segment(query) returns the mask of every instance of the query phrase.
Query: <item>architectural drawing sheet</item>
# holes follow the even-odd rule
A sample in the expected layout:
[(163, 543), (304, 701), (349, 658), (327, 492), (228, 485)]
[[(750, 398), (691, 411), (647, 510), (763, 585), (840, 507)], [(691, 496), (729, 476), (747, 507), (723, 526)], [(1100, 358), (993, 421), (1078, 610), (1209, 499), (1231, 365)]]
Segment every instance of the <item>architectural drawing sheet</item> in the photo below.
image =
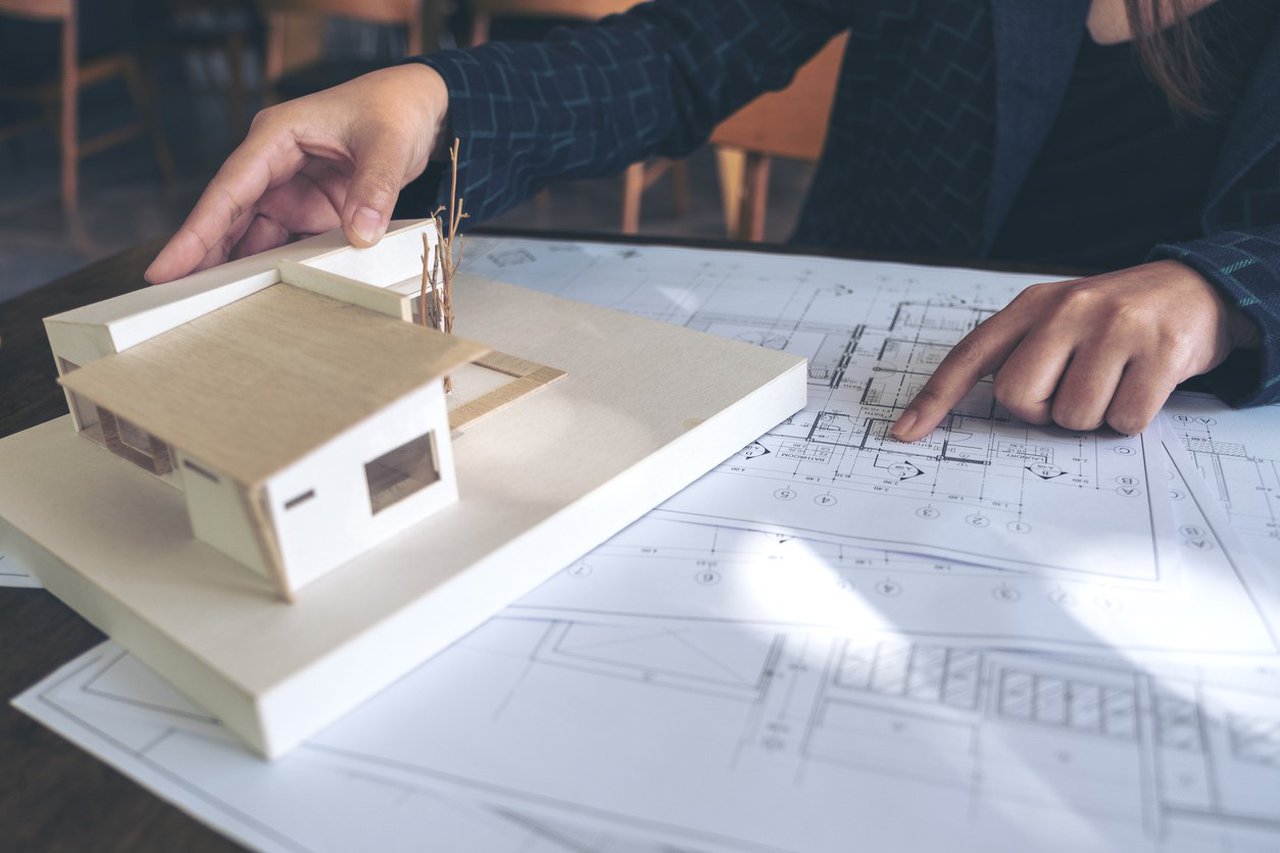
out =
[(446, 791), (426, 780), (415, 783), (393, 779), (323, 751), (301, 748), (287, 760), (269, 764), (248, 754), (233, 737), (115, 643), (106, 642), (65, 666), (13, 704), (187, 812), (236, 841), (260, 851), (378, 850), (383, 851), (460, 850), (500, 853), (680, 853), (675, 847), (653, 845), (619, 833), (584, 828), (565, 821), (534, 817), (486, 804), (467, 791)]
[[(1184, 421), (1177, 440), (1155, 428), (1138, 437), (1075, 434), (1013, 425), (981, 386), (933, 437), (908, 447), (885, 437), (885, 428), (950, 343), (1032, 278), (741, 253), (472, 238), (469, 271), (803, 354), (811, 359), (809, 408), (278, 763), (264, 764), (120, 648), (107, 642), (16, 699), (15, 705), (234, 839), (260, 850), (437, 849), (538, 853), (566, 850), (642, 851), (1061, 850), (1258, 853), (1280, 849), (1280, 659), (1260, 566), (1246, 561), (1223, 511), (1223, 492), (1196, 472), (1222, 470), (1221, 482), (1244, 484), (1228, 445), (1242, 435), (1223, 423), (1198, 447)], [(1253, 495), (1225, 506), (1236, 526), (1269, 529)], [(1248, 441), (1248, 459), (1279, 459), (1260, 438)], [(1263, 486), (1274, 468), (1252, 465)], [(1149, 663), (1171, 652), (1183, 664)], [(1198, 669), (1196, 653), (1219, 656)]]
[(1260, 585), (1269, 593), (1273, 623), (1280, 625), (1280, 405), (1235, 410), (1210, 395), (1179, 393), (1173, 396), (1164, 409), (1168, 423), (1175, 432), (1241, 540), (1256, 555), (1260, 570)]
[(0, 541), (0, 587), (39, 588), (39, 584), (12, 554), (8, 553)]
[(1178, 534), (1169, 546), (1181, 549), (1187, 570), (1182, 582), (1158, 587), (1095, 577), (1056, 579), (863, 548), (840, 540), (806, 539), (764, 531), (679, 522), (653, 516), (641, 520), (512, 605), (508, 612), (553, 619), (604, 622), (736, 624), (830, 630), (849, 636), (891, 633), (938, 641), (1052, 650), (1112, 651), (1181, 657), (1189, 654), (1273, 656), (1280, 652), (1280, 620), (1269, 620), (1268, 602), (1277, 602), (1179, 447), (1179, 464), (1170, 458), (1164, 495), (1174, 508)]
[[(1062, 577), (1092, 575), (1158, 583), (1176, 568), (1162, 561), (1153, 543), (1174, 533), (1163, 492), (1160, 452), (1146, 437), (1073, 432), (1015, 424), (994, 401), (990, 381), (982, 382), (931, 436), (908, 446), (890, 438), (887, 430), (954, 342), (1038, 278), (1029, 276), (844, 261), (803, 256), (486, 238), (468, 251), (465, 271), (795, 353), (809, 358), (809, 406), (670, 501), (659, 512), (669, 518), (760, 528), (811, 537), (850, 536), (871, 547), (921, 553)], [(1090, 545), (1081, 541), (1080, 530), (1091, 531)]]
[(222, 734), (133, 659), (106, 643), (19, 698), (19, 707), (238, 840), (269, 850), (323, 850), (348, 846), (489, 851), (624, 850), (846, 851), (850, 849), (1101, 851), (1263, 853), (1280, 845), (1280, 671), (1273, 667), (1147, 670), (1116, 662), (999, 652), (895, 638), (867, 641), (798, 632), (701, 625), (681, 629), (496, 618), (278, 763), (265, 765)]

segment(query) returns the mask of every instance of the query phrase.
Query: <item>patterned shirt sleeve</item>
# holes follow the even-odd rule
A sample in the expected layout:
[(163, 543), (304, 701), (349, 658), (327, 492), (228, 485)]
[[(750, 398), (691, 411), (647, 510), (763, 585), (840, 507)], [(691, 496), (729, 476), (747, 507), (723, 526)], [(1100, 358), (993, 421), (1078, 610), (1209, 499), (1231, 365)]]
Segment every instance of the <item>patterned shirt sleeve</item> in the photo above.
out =
[(1255, 355), (1238, 354), (1206, 377), (1208, 388), (1229, 403), (1239, 406), (1256, 405), (1280, 401), (1280, 226), (1222, 231), (1201, 239), (1180, 243), (1158, 245), (1151, 254), (1150, 259), (1173, 259), (1188, 265), (1204, 276), (1257, 325), (1261, 334), (1261, 351)]
[[(785, 88), (798, 68), (847, 23), (847, 19), (827, 9), (820, 0), (655, 0), (587, 27), (557, 30), (542, 43), (489, 43), (473, 49), (444, 51), (414, 59), (435, 68), (443, 77), (449, 90), (449, 133), (461, 140), (459, 191), (474, 222), (492, 217), (529, 196), (553, 180), (616, 174), (632, 163), (653, 155), (676, 157), (686, 155), (707, 139), (716, 124), (762, 91)], [(439, 203), (438, 166), (411, 188), (399, 210), (422, 215)]]

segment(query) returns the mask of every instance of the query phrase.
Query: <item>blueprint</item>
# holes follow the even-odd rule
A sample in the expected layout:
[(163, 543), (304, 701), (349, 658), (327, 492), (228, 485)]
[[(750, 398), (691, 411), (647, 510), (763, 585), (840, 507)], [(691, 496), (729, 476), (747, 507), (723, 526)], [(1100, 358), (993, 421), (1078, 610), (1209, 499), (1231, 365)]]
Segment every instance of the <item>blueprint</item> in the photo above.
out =
[[(1163, 492), (1160, 452), (1145, 436), (1071, 432), (1016, 424), (994, 401), (990, 381), (982, 381), (935, 433), (909, 446), (889, 438), (887, 430), (954, 342), (1038, 279), (1028, 276), (779, 255), (489, 238), (470, 249), (465, 271), (790, 352), (809, 359), (809, 406), (661, 507), (664, 517), (750, 527), (816, 538), (850, 537), (875, 548), (913, 552), (1060, 577), (1091, 575), (1159, 583), (1175, 570), (1153, 547), (1158, 539), (1174, 534)], [(1078, 531), (1091, 530), (1105, 548), (1083, 547)]]
[(1178, 393), (1173, 396), (1165, 408), (1167, 419), (1243, 543), (1254, 552), (1263, 568), (1263, 582), (1280, 609), (1280, 427), (1280, 407), (1268, 406), (1249, 409), (1232, 409), (1213, 397), (1198, 394)]
[(981, 385), (933, 436), (910, 446), (892, 441), (884, 431), (950, 343), (1034, 278), (747, 253), (473, 237), (467, 255), (470, 272), (806, 355), (810, 360), (810, 407), (295, 751), (272, 765), (261, 761), (119, 647), (106, 642), (14, 700), (22, 710), (239, 842), (261, 850), (428, 849), (538, 853), (585, 851), (1109, 850), (1160, 853), (1258, 853), (1280, 849), (1280, 594), (1272, 583), (1280, 558), (1250, 559), (1274, 546), (1277, 442), (1261, 420), (1237, 421), (1210, 400), (1176, 400), (1166, 425), (1137, 436), (1080, 434), (1014, 425)]
[(12, 554), (6, 552), (1, 541), (0, 543), (0, 587), (39, 588), (40, 585), (19, 562)]
[(261, 851), (377, 850), (382, 851), (461, 850), (500, 853), (680, 853), (676, 847), (642, 842), (620, 833), (584, 828), (563, 820), (535, 817), (487, 804), (465, 790), (445, 791), (427, 779), (414, 782), (391, 778), (356, 762), (305, 747), (271, 765), (252, 757), (215, 722), (115, 644), (108, 641), (69, 664), (13, 703), (174, 804), (242, 844)]
[(238, 840), (266, 850), (381, 849), (464, 849), (469, 851), (634, 850), (848, 851), (856, 839), (858, 849), (990, 851), (994, 850), (1260, 853), (1280, 848), (1280, 677), (1276, 667), (1146, 670), (1119, 662), (999, 652), (892, 638), (868, 641), (799, 632), (702, 625), (671, 628), (496, 618), (274, 765), (253, 758), (133, 659), (108, 642), (19, 697), (17, 706)]
[(513, 604), (509, 612), (551, 619), (652, 624), (737, 624), (836, 631), (847, 636), (891, 633), (956, 643), (1009, 646), (1027, 649), (1104, 651), (1118, 649), (1146, 655), (1231, 654), (1268, 658), (1280, 652), (1280, 625), (1266, 605), (1276, 601), (1181, 449), (1174, 447), (1178, 460), (1169, 459), (1165, 497), (1174, 507), (1178, 533), (1173, 546), (1181, 550), (1188, 570), (1181, 583), (1159, 587), (1092, 577), (1060, 580), (860, 547), (840, 540), (806, 539), (764, 531), (679, 522), (653, 516), (641, 520)]

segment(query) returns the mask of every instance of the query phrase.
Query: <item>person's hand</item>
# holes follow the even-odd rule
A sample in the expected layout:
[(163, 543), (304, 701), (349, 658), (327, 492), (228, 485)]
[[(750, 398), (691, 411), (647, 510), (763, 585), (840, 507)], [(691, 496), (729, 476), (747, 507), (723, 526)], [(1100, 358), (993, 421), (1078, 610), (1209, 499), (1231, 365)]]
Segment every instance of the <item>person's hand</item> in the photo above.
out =
[(376, 244), (385, 231), (400, 189), (422, 173), (444, 130), (449, 94), (442, 78), (431, 68), (415, 63), (376, 71), (336, 87), (262, 110), (255, 118), (246, 138), (219, 170), (178, 232), (171, 238), (144, 274), (155, 285), (234, 258), (274, 248), (295, 238), (341, 227), (355, 246)]
[(1259, 346), (1258, 328), (1238, 309), (1227, 304), (1212, 285), (1188, 266), (1167, 259), (1092, 278), (1036, 285), (1024, 291), (1004, 309), (980, 324), (952, 349), (891, 429), (894, 438), (908, 443), (927, 436), (982, 377), (994, 373), (994, 398), (1018, 419), (1041, 426), (1053, 423), (1074, 431), (1094, 430), (1105, 424), (1125, 435), (1145, 429), (1178, 383), (1216, 367), (1234, 348)]

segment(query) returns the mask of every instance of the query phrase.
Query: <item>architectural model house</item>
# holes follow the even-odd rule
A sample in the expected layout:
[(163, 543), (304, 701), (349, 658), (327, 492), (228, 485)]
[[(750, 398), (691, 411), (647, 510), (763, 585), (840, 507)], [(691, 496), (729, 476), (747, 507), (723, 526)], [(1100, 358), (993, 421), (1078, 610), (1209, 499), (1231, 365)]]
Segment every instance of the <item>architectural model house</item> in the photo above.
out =
[[(353, 249), (338, 232), (321, 236), (46, 318), (45, 326), (72, 414), (0, 440), (0, 541), (43, 585), (158, 672), (263, 756), (278, 757), (476, 626), (801, 408), (808, 396), (804, 358), (462, 273), (454, 285), (458, 338), (414, 325), (424, 262), (435, 250), (430, 221), (395, 225), (375, 248)], [(440, 379), (448, 374), (455, 390), (446, 397)]]
[(183, 491), (194, 535), (274, 581), (281, 595), (291, 599), (294, 590), (458, 499), (442, 376), (488, 351), (484, 347), (282, 281), (160, 334), (132, 348), (80, 367), (63, 358), (59, 368), (78, 433)]

